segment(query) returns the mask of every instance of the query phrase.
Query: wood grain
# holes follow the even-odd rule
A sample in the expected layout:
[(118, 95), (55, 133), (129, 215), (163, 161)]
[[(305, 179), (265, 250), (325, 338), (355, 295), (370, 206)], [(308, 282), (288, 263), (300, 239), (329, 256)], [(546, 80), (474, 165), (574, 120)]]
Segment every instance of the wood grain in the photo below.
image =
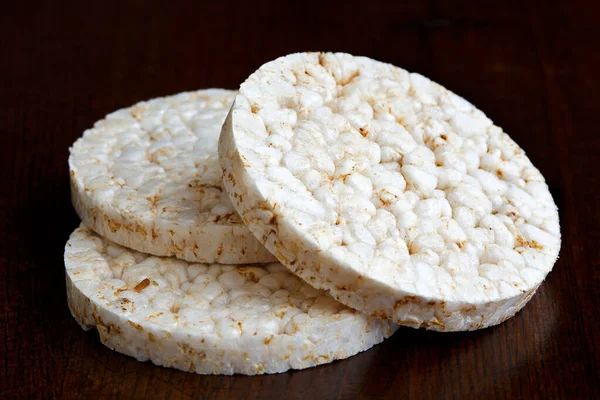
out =
[[(0, 135), (2, 139), (0, 212), (0, 398), (64, 399), (129, 398), (272, 399), (517, 398), (598, 398), (600, 392), (598, 366), (600, 231), (600, 147), (599, 122), (600, 65), (598, 7), (595, 2), (479, 2), (369, 2), (292, 2), (248, 2), (237, 8), (230, 2), (190, 2), (177, 5), (155, 1), (101, 2), (4, 2), (0, 10)], [(305, 50), (338, 50), (372, 57), (423, 73), (475, 103), (520, 144), (547, 179), (560, 210), (563, 244), (559, 262), (530, 304), (514, 318), (497, 327), (470, 333), (440, 334), (403, 328), (386, 342), (351, 359), (308, 370), (258, 377), (198, 376), (134, 361), (100, 345), (96, 332), (83, 332), (71, 317), (66, 305), (62, 246), (79, 221), (70, 206), (67, 161), (69, 145), (88, 127), (107, 113), (145, 99), (205, 87), (233, 88), (262, 63), (286, 53)]]

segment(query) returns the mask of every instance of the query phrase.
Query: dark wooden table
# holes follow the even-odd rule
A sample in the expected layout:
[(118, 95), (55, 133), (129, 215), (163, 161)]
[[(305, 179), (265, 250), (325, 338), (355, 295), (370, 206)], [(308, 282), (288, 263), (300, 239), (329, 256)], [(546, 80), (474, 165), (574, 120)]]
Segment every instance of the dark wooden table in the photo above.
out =
[[(450, 6), (434, 1), (390, 4), (372, 1), (334, 6), (325, 1), (266, 5), (252, 0), (241, 7), (197, 2), (175, 6), (155, 1), (114, 2), (3, 2), (0, 11), (0, 134), (2, 141), (0, 207), (0, 398), (159, 398), (248, 399), (379, 398), (599, 398), (599, 266), (600, 260), (600, 100), (600, 32), (596, 2), (454, 2)], [(312, 369), (258, 377), (199, 376), (137, 362), (101, 346), (96, 332), (83, 332), (71, 318), (66, 303), (63, 269), (63, 246), (78, 220), (70, 205), (67, 167), (68, 147), (88, 127), (109, 112), (152, 97), (207, 87), (234, 88), (262, 63), (288, 53), (306, 50), (335, 50), (373, 57), (425, 74), (473, 102), (514, 137), (545, 176), (560, 210), (563, 240), (560, 259), (539, 292), (521, 313), (498, 327), (470, 333), (441, 334), (404, 328), (383, 344), (350, 359)]]

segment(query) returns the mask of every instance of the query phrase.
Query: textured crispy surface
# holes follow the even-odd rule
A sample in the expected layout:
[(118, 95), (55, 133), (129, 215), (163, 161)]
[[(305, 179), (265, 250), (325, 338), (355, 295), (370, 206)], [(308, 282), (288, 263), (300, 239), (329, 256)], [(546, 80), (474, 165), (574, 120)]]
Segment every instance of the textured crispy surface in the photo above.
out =
[(257, 238), (287, 267), (315, 287), (328, 290), (334, 298), (365, 313), (406, 325), (444, 331), (478, 329), (499, 323), (515, 314), (530, 299), (556, 260), (561, 242), (557, 209), (542, 176), (512, 139), (471, 104), (427, 78), (384, 63), (345, 54), (306, 53), (286, 56), (264, 65), (244, 82), (222, 130), (219, 153), (225, 185), (236, 208)]
[(84, 329), (96, 327), (105, 346), (143, 361), (150, 360), (156, 364), (202, 374), (255, 374), (283, 372), (289, 369), (301, 369), (349, 357), (373, 346), (392, 334), (396, 327), (387, 322), (367, 317), (339, 303), (324, 293), (303, 282), (278, 263), (239, 266), (215, 264), (194, 264), (173, 258), (154, 257), (127, 249), (100, 237), (82, 225), (71, 236), (65, 248), (65, 260), (68, 302), (73, 316)]
[(72, 147), (69, 162), (71, 177), (72, 202), (82, 220), (99, 234), (115, 242), (136, 250), (162, 256), (175, 256), (189, 261), (235, 263), (269, 262), (276, 260), (250, 233), (242, 223), (222, 189), (216, 149), (220, 128), (236, 92), (217, 89), (209, 89), (150, 100), (110, 114), (87, 131)]

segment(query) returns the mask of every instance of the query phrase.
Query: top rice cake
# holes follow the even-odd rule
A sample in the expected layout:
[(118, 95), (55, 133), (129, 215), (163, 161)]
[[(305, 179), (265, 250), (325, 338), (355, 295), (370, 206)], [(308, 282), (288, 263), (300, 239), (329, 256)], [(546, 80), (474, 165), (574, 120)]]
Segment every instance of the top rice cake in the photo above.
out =
[(325, 289), (340, 302), (371, 315), (409, 326), (442, 331), (472, 330), (497, 324), (513, 316), (529, 300), (557, 260), (560, 244), (558, 211), (543, 177), (513, 140), (469, 102), (422, 76), (376, 60), (339, 53), (301, 53), (280, 58), (261, 67), (242, 84), (220, 136), (219, 155), (224, 174), (224, 185), (234, 205), (256, 237), (289, 269), (317, 288)]
[(77, 212), (86, 225), (109, 240), (138, 251), (160, 256), (173, 256), (193, 262), (246, 263), (275, 261), (274, 257), (253, 237), (234, 210), (221, 185), (221, 175), (216, 152), (220, 129), (235, 96), (235, 92), (221, 89), (209, 89), (150, 100), (110, 114), (83, 133), (83, 137), (76, 141), (70, 150), (69, 164), (71, 177), (72, 201)]

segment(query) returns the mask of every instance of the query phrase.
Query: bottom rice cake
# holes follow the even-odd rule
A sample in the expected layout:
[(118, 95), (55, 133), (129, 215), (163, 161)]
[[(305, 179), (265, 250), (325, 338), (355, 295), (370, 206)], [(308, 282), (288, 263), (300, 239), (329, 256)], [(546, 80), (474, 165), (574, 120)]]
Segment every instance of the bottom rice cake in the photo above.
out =
[(323, 292), (313, 288), (289, 272), (280, 263), (246, 265), (196, 264), (171, 258), (157, 257), (130, 250), (101, 237), (82, 225), (70, 235), (65, 250), (66, 284), (69, 307), (74, 317), (84, 329), (97, 328), (103, 345), (141, 361), (151, 360), (155, 364), (201, 374), (248, 374), (278, 373), (291, 369), (301, 369), (349, 357), (372, 347), (391, 335), (397, 327), (391, 323), (366, 316), (337, 302)]

